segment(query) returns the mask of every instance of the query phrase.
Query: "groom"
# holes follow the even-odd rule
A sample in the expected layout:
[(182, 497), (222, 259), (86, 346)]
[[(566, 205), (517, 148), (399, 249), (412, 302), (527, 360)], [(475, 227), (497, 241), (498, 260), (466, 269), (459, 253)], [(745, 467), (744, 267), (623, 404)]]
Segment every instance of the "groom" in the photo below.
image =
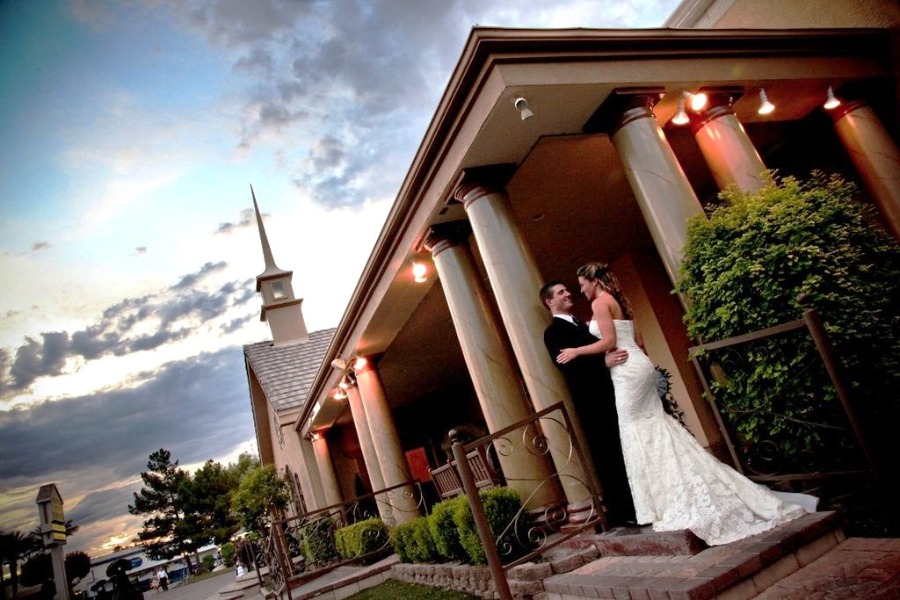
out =
[(543, 286), (540, 291), (541, 301), (554, 317), (544, 333), (544, 342), (553, 364), (561, 370), (567, 382), (576, 412), (583, 427), (604, 493), (604, 500), (608, 510), (608, 519), (611, 525), (623, 525), (634, 522), (635, 514), (622, 455), (613, 387), (608, 368), (627, 360), (627, 351), (613, 350), (604, 355), (591, 355), (581, 356), (565, 364), (559, 364), (556, 359), (561, 349), (588, 345), (598, 340), (590, 333), (587, 325), (577, 320), (571, 313), (573, 303), (571, 294), (561, 281), (551, 281)]

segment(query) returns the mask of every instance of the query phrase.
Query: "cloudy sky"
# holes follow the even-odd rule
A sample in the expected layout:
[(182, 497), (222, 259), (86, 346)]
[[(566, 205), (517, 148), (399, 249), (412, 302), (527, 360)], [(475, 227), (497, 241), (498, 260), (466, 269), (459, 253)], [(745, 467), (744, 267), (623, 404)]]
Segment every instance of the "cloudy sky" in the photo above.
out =
[(142, 521), (126, 512), (150, 453), (164, 447), (187, 468), (211, 458), (226, 463), (242, 451), (256, 452), (241, 346), (268, 338), (255, 289), (255, 276), (264, 269), (248, 185), (253, 184), (278, 266), (294, 271), (294, 285), (310, 331), (336, 326), (472, 26), (622, 28), (659, 27), (677, 4), (676, 0), (546, 0), (540, 3), (487, 0), (58, 0), (0, 0), (0, 333), (0, 529), (28, 531), (37, 524), (35, 498), (40, 485), (54, 481), (65, 501), (66, 515), (82, 527), (66, 548), (98, 555), (133, 538)]

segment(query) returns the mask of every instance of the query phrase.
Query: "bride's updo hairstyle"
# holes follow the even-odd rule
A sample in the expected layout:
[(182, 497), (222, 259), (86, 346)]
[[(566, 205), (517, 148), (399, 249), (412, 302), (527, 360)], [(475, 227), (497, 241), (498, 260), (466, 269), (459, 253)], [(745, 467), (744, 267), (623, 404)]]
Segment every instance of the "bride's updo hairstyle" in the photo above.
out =
[(632, 307), (624, 294), (616, 277), (610, 270), (607, 264), (596, 262), (591, 262), (583, 265), (577, 269), (576, 275), (590, 281), (597, 281), (603, 290), (612, 295), (622, 309), (624, 314), (627, 319), (634, 319)]

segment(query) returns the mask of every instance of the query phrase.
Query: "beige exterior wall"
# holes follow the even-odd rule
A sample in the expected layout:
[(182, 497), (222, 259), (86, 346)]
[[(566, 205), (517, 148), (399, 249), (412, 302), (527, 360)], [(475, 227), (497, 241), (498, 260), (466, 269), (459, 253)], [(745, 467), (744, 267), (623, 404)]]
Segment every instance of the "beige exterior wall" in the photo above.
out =
[(874, 28), (900, 28), (900, 3), (895, 0), (685, 0), (673, 13), (663, 26), (670, 27), (705, 29), (748, 29), (755, 28), (766, 29), (847, 28), (867, 27)]

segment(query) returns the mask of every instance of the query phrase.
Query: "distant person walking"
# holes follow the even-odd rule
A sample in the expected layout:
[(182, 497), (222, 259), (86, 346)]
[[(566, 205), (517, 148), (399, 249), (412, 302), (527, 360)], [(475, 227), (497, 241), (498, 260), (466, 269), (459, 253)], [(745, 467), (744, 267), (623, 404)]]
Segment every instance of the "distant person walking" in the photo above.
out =
[(161, 566), (158, 570), (156, 575), (159, 581), (159, 589), (163, 591), (168, 591), (168, 574), (165, 568), (165, 566)]
[(242, 563), (238, 561), (236, 568), (236, 577), (238, 578), (244, 575), (245, 573), (245, 569)]

